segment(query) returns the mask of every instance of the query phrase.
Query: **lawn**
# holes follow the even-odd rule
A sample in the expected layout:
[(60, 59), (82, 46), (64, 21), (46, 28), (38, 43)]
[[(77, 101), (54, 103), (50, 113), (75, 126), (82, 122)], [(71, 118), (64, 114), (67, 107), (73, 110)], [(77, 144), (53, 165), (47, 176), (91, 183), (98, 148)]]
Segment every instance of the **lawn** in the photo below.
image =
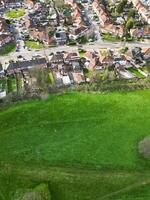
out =
[(80, 58), (84, 57), (84, 56), (86, 52), (86, 51), (82, 49), (80, 50), (79, 51)]
[(135, 75), (136, 77), (140, 78), (144, 78), (144, 75), (142, 74), (137, 70), (133, 68), (128, 68), (128, 72), (129, 71)]
[(25, 15), (25, 10), (21, 8), (22, 9), (13, 9), (7, 12), (6, 13), (6, 17), (14, 19), (12, 18), (19, 18)]
[(2, 91), (7, 89), (6, 79), (5, 78), (1, 78), (0, 81), (0, 92), (2, 89)]
[(102, 39), (105, 40), (113, 42), (117, 42), (122, 41), (122, 39), (118, 37), (114, 36), (113, 36), (110, 34), (102, 34)]
[(53, 76), (52, 71), (51, 73), (50, 71), (49, 76), (50, 85), (55, 85), (54, 77)]
[[(149, 134), (150, 114), (150, 90), (138, 91), (124, 93), (94, 94), (74, 93), (54, 95), (50, 95), (49, 99), (41, 101), (35, 101), (20, 103), (0, 112), (0, 164), (0, 181), (3, 180), (2, 189), (5, 193), (9, 195), (9, 191), (15, 191), (19, 188), (25, 188), (32, 187), (42, 182), (48, 182), (52, 194), (53, 200), (96, 200), (101, 199), (112, 200), (140, 200), (146, 200), (150, 194), (149, 190), (150, 178), (149, 170), (150, 168), (150, 162), (143, 159), (138, 153), (137, 147), (139, 141)], [(12, 170), (4, 177), (3, 171), (6, 167)], [(5, 185), (7, 175), (10, 183)]]
[(2, 49), (0, 49), (0, 56), (6, 55), (14, 51), (15, 51), (16, 47), (16, 44), (12, 43), (8, 44), (7, 44), (2, 47)]
[(29, 41), (25, 41), (25, 46), (29, 47), (27, 48), (39, 49), (43, 47), (41, 43), (37, 41), (33, 41), (27, 40)]

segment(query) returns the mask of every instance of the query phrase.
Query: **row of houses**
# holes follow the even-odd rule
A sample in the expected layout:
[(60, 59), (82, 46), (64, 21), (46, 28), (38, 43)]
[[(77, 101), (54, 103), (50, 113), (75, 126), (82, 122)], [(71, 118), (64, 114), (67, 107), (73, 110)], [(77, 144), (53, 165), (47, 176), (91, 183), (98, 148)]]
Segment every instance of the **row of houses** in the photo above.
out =
[(116, 36), (122, 37), (124, 35), (125, 31), (123, 25), (119, 24), (116, 23), (111, 20), (108, 12), (107, 11), (107, 10), (103, 4), (101, 4), (99, 0), (94, 0), (92, 4), (93, 9), (99, 18), (100, 22), (100, 26), (102, 34), (103, 33), (109, 33)]
[(4, 45), (14, 41), (14, 36), (10, 33), (9, 28), (9, 26), (5, 19), (1, 17), (0, 20), (0, 47), (1, 49)]
[[(22, 27), (24, 27), (24, 34), (29, 35), (30, 39), (34, 40), (38, 40), (43, 43), (48, 45), (55, 44), (64, 44), (67, 42), (68, 38), (75, 40), (83, 36), (87, 36), (88, 37), (92, 35), (94, 30), (93, 29), (88, 27), (86, 23), (88, 21), (84, 20), (82, 9), (85, 9), (80, 7), (78, 3), (72, 1), (72, 5), (71, 3), (70, 1), (64, 1), (65, 5), (71, 5), (71, 13), (67, 17), (65, 16), (64, 15), (62, 11), (58, 11), (59, 18), (59, 20), (57, 16), (56, 11), (52, 5), (51, 3), (37, 2), (31, 0), (28, 0), (24, 1), (24, 7), (28, 6), (28, 3), (30, 6), (29, 13), (22, 18), (21, 21)], [(72, 24), (70, 27), (68, 24), (66, 28), (65, 21), (69, 20), (68, 19), (68, 17), (71, 20)], [(53, 34), (48, 34), (53, 31)]]
[(68, 85), (76, 83), (76, 84), (80, 84), (85, 82), (86, 80), (84, 75), (82, 65), (81, 67), (80, 57), (78, 53), (74, 52), (74, 53), (61, 52), (59, 53), (54, 54), (50, 56), (49, 57), (50, 67), (52, 70), (55, 82), (58, 85)]
[(83, 36), (85, 36), (89, 37), (93, 34), (94, 30), (88, 25), (87, 26), (88, 21), (84, 15), (84, 7), (83, 7), (79, 4), (77, 3), (73, 0), (69, 1), (71, 0), (66, 0), (64, 1), (65, 5), (67, 5), (71, 6), (71, 16), (72, 26), (70, 31), (69, 32), (69, 38), (75, 40)]
[[(92, 50), (88, 51), (88, 50), (83, 53), (82, 56), (77, 52), (70, 53), (68, 52), (58, 52), (55, 54), (50, 54), (47, 58), (41, 57), (37, 57), (30, 60), (20, 59), (17, 61), (8, 63), (4, 68), (8, 70), (6, 71), (0, 72), (0, 77), (4, 77), (6, 75), (4, 74), (11, 75), (18, 73), (21, 74), (28, 74), (28, 79), (33, 78), (34, 80), (34, 73), (32, 73), (32, 69), (46, 69), (46, 68), (50, 69), (52, 75), (54, 80), (54, 83), (58, 86), (76, 84), (81, 84), (86, 82), (90, 82), (93, 78), (86, 75), (85, 69), (89, 71), (92, 76), (92, 73), (95, 77), (96, 73), (105, 74), (105, 70), (109, 68), (110, 73), (112, 73), (121, 78), (129, 79), (136, 77), (136, 73), (133, 72), (135, 71), (140, 73), (144, 76), (148, 76), (150, 72), (144, 72), (142, 69), (143, 63), (150, 62), (150, 48), (145, 48), (141, 50), (138, 48), (134, 48), (133, 50), (129, 50), (124, 54), (114, 51), (109, 50), (105, 52), (101, 51), (99, 52)], [(30, 80), (27, 81), (30, 82)]]
[[(24, 7), (27, 7), (29, 10), (29, 13), (22, 18), (21, 21), (22, 27), (24, 27), (24, 32), (25, 34), (30, 36), (30, 39), (34, 40), (38, 40), (43, 43), (48, 45), (54, 42), (54, 38), (50, 37), (49, 34), (49, 27), (56, 26), (57, 26), (57, 23), (56, 16), (53, 20), (47, 17), (50, 16), (51, 6), (50, 4), (47, 4), (43, 2), (38, 2), (30, 0), (26, 0), (24, 3)], [(28, 7), (29, 5), (29, 8)]]
[[(138, 0), (132, 0), (133, 5), (136, 9), (138, 13), (144, 21), (148, 23), (149, 25), (150, 23), (150, 11), (148, 7), (149, 6), (144, 5), (144, 3), (142, 1)], [(138, 38), (150, 38), (150, 26), (146, 26), (142, 28), (134, 28), (130, 30), (131, 36)]]
[(130, 30), (130, 33), (132, 37), (141, 38), (150, 38), (150, 26), (146, 26), (148, 27), (138, 28), (134, 28)]
[[(23, 37), (28, 37), (32, 40), (38, 41), (44, 44), (45, 45), (65, 44), (67, 42), (68, 38), (75, 40), (83, 36), (87, 36), (87, 37), (93, 34), (93, 32), (92, 28), (87, 27), (86, 21), (84, 19), (82, 9), (85, 9), (79, 6), (79, 4), (73, 1), (72, 3), (70, 18), (71, 16), (72, 25), (68, 31), (68, 25), (66, 28), (65, 23), (65, 21), (66, 17), (64, 16), (62, 11), (58, 11), (54, 6), (52, 2), (36, 1), (31, 0), (17, 1), (12, 0), (10, 1), (5, 1), (1, 4), (3, 5), (4, 3), (9, 10), (13, 7), (9, 5), (13, 5), (15, 7), (16, 3), (20, 3), (20, 7), (24, 7), (27, 11), (25, 15), (18, 21), (20, 27), (19, 31), (21, 30)], [(3, 34), (0, 38), (1, 43), (6, 43), (11, 41), (11, 38), (6, 35)], [(69, 1), (64, 4), (68, 5)], [(5, 11), (4, 9), (3, 14)]]
[[(35, 57), (34, 56), (32, 60), (19, 60), (15, 62), (11, 62), (4, 67), (6, 69), (12, 74), (14, 70), (18, 70), (18, 71), (22, 70), (29, 69), (35, 66), (44, 68), (49, 67), (53, 70), (55, 71), (60, 70), (65, 73), (73, 70), (78, 71), (80, 71), (82, 67), (86, 68), (90, 71), (95, 70), (100, 70), (105, 68), (105, 66), (110, 66), (118, 62), (121, 64), (126, 65), (133, 60), (133, 54), (131, 50), (128, 50), (126, 53), (122, 54), (116, 53), (115, 55), (111, 50), (104, 52), (101, 51), (99, 52), (93, 50), (91, 51), (86, 50), (82, 57), (81, 58), (78, 52), (68, 53), (70, 52), (57, 52), (59, 53), (49, 55), (47, 58)], [(150, 48), (145, 48), (143, 49), (142, 50), (143, 60), (150, 60)], [(139, 55), (138, 53), (138, 57), (140, 57)]]
[(143, 19), (149, 24), (150, 24), (150, 12), (148, 6), (146, 6), (140, 1), (142, 0), (131, 0), (134, 6)]

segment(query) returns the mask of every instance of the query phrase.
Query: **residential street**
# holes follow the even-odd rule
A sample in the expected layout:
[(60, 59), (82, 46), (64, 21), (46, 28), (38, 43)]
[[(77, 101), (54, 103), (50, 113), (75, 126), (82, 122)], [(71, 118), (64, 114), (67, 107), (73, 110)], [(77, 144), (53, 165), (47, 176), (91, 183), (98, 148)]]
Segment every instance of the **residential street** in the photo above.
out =
[[(13, 52), (10, 54), (6, 56), (1, 56), (0, 58), (0, 62), (2, 63), (6, 63), (10, 61), (8, 60), (18, 60), (17, 56), (18, 57), (20, 55), (26, 59), (32, 59), (32, 57), (37, 56), (39, 56), (38, 55), (42, 57), (49, 56), (49, 54), (58, 52), (63, 51), (71, 52), (75, 52), (79, 49), (78, 48), (77, 46), (68, 46), (64, 45), (66, 46), (62, 46), (45, 49), (41, 49), (39, 50), (33, 49), (30, 51), (29, 51), (26, 49), (21, 49), (21, 52)], [(146, 42), (134, 42), (130, 43), (124, 42), (105, 42), (101, 40), (97, 41), (96, 42), (83, 45), (82, 46), (83, 49), (94, 50), (99, 51), (97, 50), (104, 49), (113, 49), (120, 48), (126, 46), (129, 48), (138, 47), (136, 46), (143, 47), (149, 47), (150, 45), (150, 43)]]

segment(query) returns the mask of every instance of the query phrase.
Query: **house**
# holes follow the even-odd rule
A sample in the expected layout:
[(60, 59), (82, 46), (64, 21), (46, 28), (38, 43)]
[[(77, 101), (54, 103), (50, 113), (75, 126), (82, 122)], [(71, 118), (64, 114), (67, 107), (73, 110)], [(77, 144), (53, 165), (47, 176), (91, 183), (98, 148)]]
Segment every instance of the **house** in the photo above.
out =
[(73, 6), (73, 5), (75, 2), (75, 0), (64, 0), (64, 4)]
[(138, 29), (140, 28), (132, 29), (131, 28), (130, 33), (132, 37), (141, 38), (141, 37), (144, 38), (150, 38), (150, 27), (143, 27), (145, 28), (142, 28)]
[(85, 78), (83, 74), (84, 73), (79, 73), (73, 72), (72, 74), (74, 82), (78, 84), (84, 83), (85, 82)]
[(103, 26), (101, 26), (101, 32), (104, 33), (109, 33), (116, 36), (122, 37), (124, 35), (125, 31), (123, 26), (121, 25), (117, 25), (110, 23), (105, 23), (105, 25)]
[(75, 71), (81, 72), (79, 71), (81, 71), (81, 67), (79, 61), (73, 61), (72, 64), (74, 72)]
[(117, 63), (115, 66), (115, 70), (117, 75), (121, 78), (127, 79), (131, 79), (135, 77), (132, 73), (125, 69), (124, 67)]
[(14, 41), (14, 37), (9, 31), (9, 27), (5, 19), (1, 17), (0, 20), (0, 47), (4, 46), (4, 45)]
[(104, 24), (110, 21), (108, 14), (105, 7), (103, 6), (105, 5), (99, 4), (101, 3), (97, 0), (94, 0), (92, 4), (93, 9), (99, 18), (100, 22), (101, 25), (104, 26)]
[(99, 0), (94, 0), (92, 4), (93, 8), (93, 9), (96, 13), (99, 18), (100, 22), (100, 28), (102, 33), (109, 33), (116, 36), (122, 37), (124, 34), (124, 29), (122, 23), (122, 22), (120, 18), (117, 20), (121, 21), (121, 23), (120, 24), (116, 24), (112, 23), (109, 15), (104, 5), (100, 4)]
[(93, 58), (92, 61), (91, 59), (87, 67), (89, 70), (92, 70), (96, 68), (98, 61), (98, 59), (97, 58)]
[(9, 43), (14, 41), (14, 37), (10, 34), (0, 34), (0, 48)]
[(128, 50), (124, 55), (127, 61), (131, 61), (133, 59), (133, 55), (131, 50)]
[(62, 76), (62, 81), (64, 85), (70, 85), (71, 83), (71, 81), (69, 75), (64, 75), (66, 76)]
[(134, 6), (142, 18), (149, 24), (150, 24), (150, 14), (148, 6), (147, 7), (140, 1), (142, 0), (132, 0), (132, 2)]
[(47, 66), (47, 62), (45, 58), (36, 58), (38, 59), (26, 60), (20, 61), (9, 63), (9, 64), (7, 68), (8, 72), (10, 73), (14, 73), (14, 71), (27, 70), (31, 68), (35, 68), (33, 67), (40, 68), (46, 68)]
[(23, 23), (22, 23), (25, 27), (26, 28), (30, 30), (31, 29), (46, 30), (48, 27), (49, 26), (54, 23), (54, 24), (56, 23), (57, 25), (57, 18), (50, 18), (52, 17), (51, 15), (51, 11), (49, 3), (39, 2), (34, 2), (34, 6), (33, 9), (29, 10), (29, 12), (27, 16), (26, 14), (23, 18)]
[(4, 6), (6, 7), (6, 5), (8, 9), (20, 8), (22, 5), (22, 0), (4, 0), (2, 1)]
[(80, 9), (76, 3), (74, 3), (72, 9), (71, 16), (74, 28), (75, 26), (79, 26), (80, 23), (83, 23), (82, 17), (82, 13)]
[(14, 37), (9, 31), (9, 27), (5, 19), (1, 17), (0, 18), (0, 48), (4, 46), (4, 45), (14, 41)]
[(43, 29), (32, 29), (29, 31), (29, 35), (32, 40), (36, 40), (37, 42), (37, 40), (45, 44), (49, 44), (49, 36), (47, 32), (47, 30)]
[(64, 55), (64, 62), (66, 63), (70, 63), (74, 61), (79, 61), (80, 59), (79, 55), (77, 54), (79, 53), (67, 53), (65, 54)]
[(61, 44), (65, 44), (67, 41), (67, 35), (65, 31), (61, 29), (58, 29), (55, 34), (56, 43), (59, 45)]
[(1, 17), (0, 18), (0, 33), (6, 33), (8, 30), (8, 26), (5, 19)]
[(93, 51), (86, 51), (84, 55), (84, 56), (89, 62), (92, 58), (93, 59), (98, 57), (97, 52)]
[(62, 67), (61, 73), (64, 75), (65, 74), (66, 76), (69, 72), (73, 71), (73, 67), (72, 64), (67, 64), (65, 63)]
[(58, 71), (54, 72), (56, 71), (53, 71), (53, 75), (55, 82), (57, 86), (61, 86), (63, 84), (62, 80), (62, 76), (60, 72)]
[(24, 0), (24, 2), (25, 6), (29, 9), (33, 9), (35, 4), (35, 1), (33, 0)]
[(81, 27), (76, 27), (72, 29), (69, 35), (70, 38), (75, 40), (81, 37), (86, 35), (88, 30), (88, 28), (84, 26), (79, 26)]
[(114, 64), (114, 60), (113, 56), (109, 55), (100, 55), (99, 59), (100, 63), (110, 65)]
[(52, 56), (50, 59), (50, 63), (54, 64), (63, 63), (64, 61), (64, 54), (62, 53), (58, 53), (53, 55)]
[(90, 69), (88, 70), (93, 70), (97, 67), (98, 70), (98, 65), (100, 65), (99, 58), (97, 54), (97, 52), (93, 51), (87, 51), (84, 56), (85, 59), (86, 57), (86, 61), (85, 64), (86, 68)]
[(148, 48), (146, 48), (142, 49), (142, 52), (145, 60), (150, 60), (150, 47)]

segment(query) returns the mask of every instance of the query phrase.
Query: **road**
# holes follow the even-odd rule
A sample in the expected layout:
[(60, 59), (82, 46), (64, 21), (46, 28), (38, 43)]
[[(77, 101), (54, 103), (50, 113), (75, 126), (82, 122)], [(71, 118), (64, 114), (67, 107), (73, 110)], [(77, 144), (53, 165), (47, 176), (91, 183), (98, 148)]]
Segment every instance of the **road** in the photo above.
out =
[[(69, 46), (63, 45), (65, 46), (60, 46), (46, 49), (42, 49), (38, 50), (33, 49), (30, 51), (29, 51), (26, 49), (22, 49), (21, 52), (13, 52), (6, 56), (0, 56), (0, 61), (2, 64), (8, 62), (10, 61), (8, 60), (19, 60), (16, 58), (20, 55), (21, 55), (26, 59), (32, 59), (33, 56), (38, 56), (36, 55), (45, 56), (49, 56), (49, 54), (64, 51), (70, 52), (74, 52), (78, 51), (78, 47), (76, 46)], [(124, 42), (114, 42), (116, 43), (111, 42), (97, 41), (96, 42), (83, 45), (82, 46), (83, 49), (88, 50), (94, 50), (98, 51), (101, 49), (115, 49), (120, 48), (125, 46), (129, 48), (137, 47), (138, 46), (143, 48), (146, 47), (150, 47), (150, 43), (146, 42), (134, 42), (130, 43)]]

